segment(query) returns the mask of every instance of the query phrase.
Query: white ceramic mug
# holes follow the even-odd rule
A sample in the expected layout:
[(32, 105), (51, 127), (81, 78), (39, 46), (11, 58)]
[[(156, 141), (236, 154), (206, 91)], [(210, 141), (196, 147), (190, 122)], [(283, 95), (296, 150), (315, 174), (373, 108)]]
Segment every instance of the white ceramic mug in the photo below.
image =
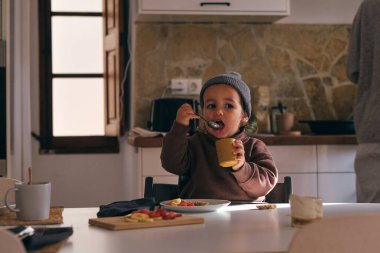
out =
[[(6, 193), (4, 198), (5, 204), (9, 210), (13, 211), (17, 213), (17, 219), (24, 220), (45, 220), (49, 218), (50, 211), (51, 191), (51, 182), (42, 182), (40, 183), (34, 183), (30, 185), (21, 183), (16, 183), (14, 187), (9, 189)], [(15, 192), (16, 208), (12, 207), (8, 201), (8, 195), (13, 191)]]

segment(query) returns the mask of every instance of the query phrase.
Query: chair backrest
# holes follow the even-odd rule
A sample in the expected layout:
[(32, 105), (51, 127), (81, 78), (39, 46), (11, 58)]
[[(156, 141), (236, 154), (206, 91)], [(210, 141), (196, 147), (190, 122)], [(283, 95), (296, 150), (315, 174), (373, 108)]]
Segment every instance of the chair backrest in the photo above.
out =
[(313, 222), (298, 230), (292, 240), (289, 247), (288, 253), (302, 253), (307, 252), (330, 253), (355, 253), (359, 252), (362, 253), (379, 252), (380, 246), (380, 242), (378, 234), (380, 230), (380, 213), (372, 214), (366, 213), (368, 214), (359, 214), (347, 216), (327, 217)]
[[(153, 177), (146, 177), (145, 182), (144, 194), (144, 198), (154, 198), (156, 205), (163, 201), (178, 198), (182, 190), (190, 178), (187, 174), (183, 176), (179, 176), (178, 182), (177, 186), (176, 184), (154, 183), (153, 181)], [(290, 176), (286, 176), (283, 183), (277, 183), (273, 190), (266, 196), (266, 201), (270, 203), (289, 203), (289, 198), (292, 193), (292, 181)]]
[(266, 196), (266, 202), (273, 203), (289, 203), (289, 199), (291, 194), (292, 194), (292, 181), (290, 176), (285, 176), (284, 178), (284, 182), (278, 182), (271, 192), (269, 192)]
[(145, 180), (144, 194), (144, 198), (150, 198), (154, 199), (155, 203), (158, 204), (163, 201), (172, 199), (180, 197), (179, 196), (179, 188), (178, 184), (155, 183), (153, 181), (153, 177), (146, 177)]

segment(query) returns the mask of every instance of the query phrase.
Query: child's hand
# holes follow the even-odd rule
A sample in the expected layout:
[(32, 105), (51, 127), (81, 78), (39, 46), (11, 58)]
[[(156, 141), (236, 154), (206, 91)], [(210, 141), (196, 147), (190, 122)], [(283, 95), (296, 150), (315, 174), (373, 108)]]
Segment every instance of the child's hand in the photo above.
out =
[(191, 105), (187, 103), (185, 103), (178, 109), (176, 117), (176, 121), (183, 125), (188, 126), (189, 124), (190, 119), (197, 118), (199, 118), (200, 117), (196, 115)]
[(234, 153), (236, 156), (236, 161), (238, 161), (238, 163), (234, 166), (231, 168), (235, 171), (239, 169), (244, 165), (245, 161), (245, 152), (243, 144), (241, 140), (235, 140), (233, 144), (234, 148), (235, 148)]

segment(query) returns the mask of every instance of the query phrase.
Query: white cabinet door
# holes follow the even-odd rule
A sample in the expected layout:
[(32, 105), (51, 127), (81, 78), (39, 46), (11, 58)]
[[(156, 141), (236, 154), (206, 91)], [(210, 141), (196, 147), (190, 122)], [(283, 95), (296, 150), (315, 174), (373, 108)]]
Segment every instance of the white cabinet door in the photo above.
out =
[(136, 2), (132, 1), (132, 7), (136, 16), (136, 21), (142, 22), (146, 21), (151, 22), (157, 21), (162, 22), (166, 21), (171, 22), (229, 22), (227, 21), (238, 22), (273, 22), (279, 19), (290, 15), (290, 0), (231, 0), (223, 1), (201, 0), (140, 0)]
[(281, 182), (283, 181), (283, 177), (288, 176), (292, 177), (292, 184), (293, 194), (295, 194), (305, 196), (318, 196), (317, 183), (317, 174), (315, 173), (310, 174), (302, 173), (296, 174), (288, 173), (282, 174), (283, 173), (279, 174), (279, 181)]
[(354, 161), (356, 153), (357, 145), (317, 145), (318, 168), (318, 172), (354, 172)]
[(356, 201), (355, 173), (319, 173), (318, 176), (318, 194), (323, 200), (323, 202), (348, 203), (355, 203)]
[(231, 14), (257, 14), (270, 15), (278, 13), (289, 15), (289, 0), (232, 0), (222, 1), (200, 0), (139, 0), (139, 9), (140, 13), (169, 14), (216, 14), (220, 15)]
[(324, 202), (345, 202), (352, 203), (356, 202), (356, 191), (354, 167), (354, 162), (357, 145), (318, 145), (317, 149), (318, 163), (318, 193)]
[(145, 179), (148, 175), (154, 177), (154, 182), (159, 183), (171, 183), (175, 184), (178, 183), (178, 176), (168, 172), (162, 168), (160, 156), (161, 152), (161, 148), (138, 148), (140, 162), (139, 163), (139, 183), (140, 187), (139, 192), (139, 196), (143, 196), (145, 184)]
[(173, 176), (173, 174), (168, 172), (164, 169), (163, 168), (162, 169), (160, 156), (161, 152), (161, 148), (141, 148), (141, 163), (142, 175), (145, 176)]
[(271, 153), (280, 173), (317, 173), (317, 165), (316, 146), (314, 145), (297, 146), (293, 145), (287, 146), (268, 146), (268, 148)]

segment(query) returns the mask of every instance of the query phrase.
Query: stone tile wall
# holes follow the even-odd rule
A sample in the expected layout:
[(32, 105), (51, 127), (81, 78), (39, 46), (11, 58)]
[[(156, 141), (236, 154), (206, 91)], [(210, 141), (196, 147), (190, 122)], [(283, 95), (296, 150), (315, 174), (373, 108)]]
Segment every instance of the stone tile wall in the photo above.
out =
[[(200, 78), (204, 81), (214, 75), (230, 71), (237, 71), (241, 73), (243, 78), (250, 87), (254, 101), (252, 106), (258, 122), (260, 132), (269, 132), (270, 108), (280, 102), (287, 107), (287, 110), (294, 113), (297, 120), (344, 120), (352, 118), (353, 103), (356, 87), (346, 78), (346, 58), (348, 42), (348, 25), (296, 25), (274, 24), (197, 24), (185, 23), (179, 24), (157, 23), (141, 23), (136, 25), (136, 48), (134, 57), (136, 61), (133, 101), (135, 108), (135, 125), (145, 127), (149, 119), (152, 100), (161, 96), (170, 97), (170, 93), (166, 89), (172, 78)], [(296, 123), (294, 129), (300, 130), (304, 133), (310, 132), (306, 124)]]

